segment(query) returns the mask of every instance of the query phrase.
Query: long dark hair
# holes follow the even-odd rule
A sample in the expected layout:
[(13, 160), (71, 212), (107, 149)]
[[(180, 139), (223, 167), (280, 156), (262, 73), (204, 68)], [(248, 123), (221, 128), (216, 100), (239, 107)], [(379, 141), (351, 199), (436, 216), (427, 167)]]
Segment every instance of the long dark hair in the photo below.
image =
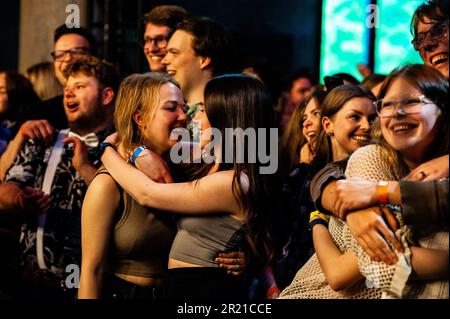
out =
[[(440, 131), (427, 154), (427, 160), (447, 154), (449, 149), (449, 105), (448, 98), (449, 84), (447, 79), (437, 70), (429, 66), (421, 64), (414, 64), (400, 67), (390, 73), (383, 83), (379, 93), (379, 99), (383, 98), (386, 94), (392, 83), (395, 79), (400, 78), (404, 79), (416, 88), (439, 108), (442, 116), (438, 124), (440, 127)], [(392, 149), (384, 140), (381, 133), (377, 142), (382, 145), (387, 152), (388, 159), (398, 172), (399, 177), (402, 177), (409, 171), (399, 153)], [(379, 125), (379, 120), (376, 124)]]
[[(259, 137), (257, 129), (261, 128), (268, 129), (274, 126), (272, 101), (269, 93), (261, 81), (251, 76), (240, 74), (229, 74), (216, 77), (207, 83), (204, 94), (206, 115), (212, 127), (218, 129), (225, 138), (225, 128), (235, 129), (240, 128), (245, 131), (248, 127), (256, 130), (257, 142)], [(273, 257), (272, 222), (274, 210), (273, 200), (278, 190), (278, 174), (260, 174), (260, 168), (266, 166), (256, 157), (256, 163), (251, 163), (247, 158), (243, 163), (239, 163), (236, 157), (236, 143), (229, 147), (222, 142), (222, 155), (228, 150), (233, 148), (233, 163), (221, 163), (219, 170), (233, 169), (235, 172), (233, 182), (233, 193), (238, 202), (246, 212), (246, 222), (248, 238), (248, 242), (259, 262), (266, 263)], [(242, 188), (241, 179), (244, 173), (248, 176), (249, 186), (247, 193)], [(213, 164), (203, 164), (203, 176), (206, 172), (205, 167), (210, 169)], [(247, 140), (244, 149), (246, 155), (250, 145)], [(267, 129), (266, 133), (267, 141), (269, 133)]]
[(303, 126), (303, 117), (307, 105), (312, 99), (316, 100), (320, 108), (326, 96), (326, 92), (319, 86), (316, 86), (311, 94), (309, 94), (305, 100), (296, 107), (283, 133), (280, 143), (280, 169), (284, 170), (288, 170), (293, 166), (299, 163), (300, 157), (300, 150), (307, 141), (302, 132)]
[[(342, 85), (335, 88), (328, 94), (323, 103), (321, 109), (321, 116), (333, 119), (338, 112), (340, 111), (344, 104), (354, 98), (368, 98), (374, 101), (376, 99), (372, 92), (363, 87), (349, 84), (351, 85)], [(333, 161), (333, 156), (331, 138), (327, 135), (322, 126), (316, 138), (316, 148), (315, 156), (312, 163), (312, 176), (328, 164)]]

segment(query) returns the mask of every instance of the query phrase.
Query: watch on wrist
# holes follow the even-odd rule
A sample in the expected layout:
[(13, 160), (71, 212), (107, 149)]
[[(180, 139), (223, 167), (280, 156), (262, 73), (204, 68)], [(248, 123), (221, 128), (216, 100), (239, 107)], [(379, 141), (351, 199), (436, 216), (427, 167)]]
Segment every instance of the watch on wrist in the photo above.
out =
[(115, 146), (111, 143), (107, 142), (103, 142), (99, 144), (96, 150), (96, 158), (99, 159), (100, 159), (104, 152), (107, 147), (113, 147), (111, 148), (115, 149)]

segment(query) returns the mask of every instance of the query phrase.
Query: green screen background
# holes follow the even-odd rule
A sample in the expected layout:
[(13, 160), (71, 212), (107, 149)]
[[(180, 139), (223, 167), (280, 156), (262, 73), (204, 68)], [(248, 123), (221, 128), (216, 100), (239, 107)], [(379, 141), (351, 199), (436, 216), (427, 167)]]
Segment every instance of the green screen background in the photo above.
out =
[[(323, 0), (321, 53), (320, 72), (320, 77), (322, 84), (324, 76), (340, 72), (350, 73), (359, 80), (363, 80), (357, 69), (357, 63), (363, 63), (368, 64), (369, 60), (370, 36), (370, 29), (365, 25), (370, 12), (366, 12), (366, 7), (371, 4), (370, 0)], [(410, 20), (415, 10), (424, 0), (378, 0), (379, 26), (375, 29), (374, 60), (374, 73), (387, 74), (397, 66), (407, 63), (422, 63), (419, 55), (411, 46)]]

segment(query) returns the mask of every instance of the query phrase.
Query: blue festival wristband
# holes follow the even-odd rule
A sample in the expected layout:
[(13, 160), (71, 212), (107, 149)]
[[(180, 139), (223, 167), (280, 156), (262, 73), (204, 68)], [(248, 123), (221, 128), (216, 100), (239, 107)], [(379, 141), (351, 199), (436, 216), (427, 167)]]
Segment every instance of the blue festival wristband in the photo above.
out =
[(139, 155), (140, 155), (142, 151), (146, 150), (148, 148), (145, 146), (140, 146), (135, 150), (134, 151), (131, 157), (131, 161), (134, 165), (135, 163), (135, 162)]

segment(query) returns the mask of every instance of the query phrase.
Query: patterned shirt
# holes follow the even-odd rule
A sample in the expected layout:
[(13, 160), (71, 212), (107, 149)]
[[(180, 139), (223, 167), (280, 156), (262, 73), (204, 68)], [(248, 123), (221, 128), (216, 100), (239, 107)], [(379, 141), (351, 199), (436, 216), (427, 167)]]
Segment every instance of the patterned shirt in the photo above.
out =
[[(66, 266), (70, 264), (80, 265), (81, 259), (81, 209), (84, 196), (87, 190), (87, 185), (72, 164), (73, 150), (73, 144), (65, 144), (61, 159), (57, 167), (51, 189), (52, 205), (48, 211), (44, 231), (44, 259), (49, 271), (60, 277), (64, 276)], [(28, 186), (41, 189), (47, 165), (53, 145), (47, 148), (41, 144), (34, 143), (30, 139), (21, 150), (14, 163), (7, 173), (5, 181), (17, 184), (22, 188)], [(39, 269), (36, 253), (36, 239), (38, 218), (34, 218), (21, 226), (20, 239), (20, 263), (23, 268), (31, 271)], [(95, 148), (88, 147), (90, 161), (96, 167), (100, 167), (100, 161), (95, 156)], [(100, 142), (113, 131), (109, 129), (96, 134)]]

